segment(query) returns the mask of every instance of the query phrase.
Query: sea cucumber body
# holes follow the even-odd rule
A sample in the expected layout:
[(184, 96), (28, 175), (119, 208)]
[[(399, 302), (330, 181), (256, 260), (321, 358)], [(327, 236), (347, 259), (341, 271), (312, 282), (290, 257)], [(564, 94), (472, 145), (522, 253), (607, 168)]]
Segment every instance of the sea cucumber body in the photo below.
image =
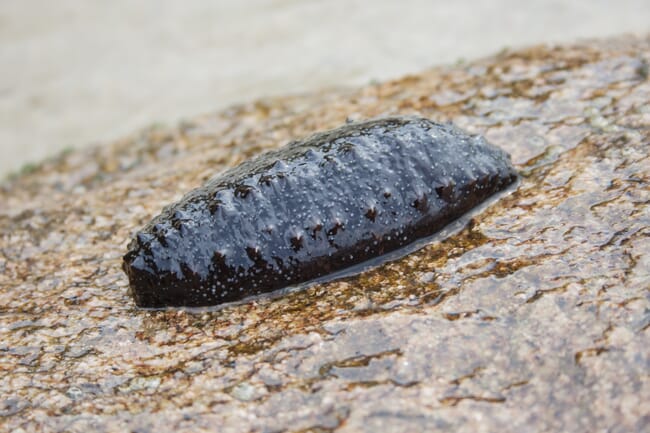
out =
[(394, 250), (437, 231), (495, 193), (513, 183), (517, 177), (508, 155), (479, 137), (466, 135), (453, 127), (414, 117), (392, 117), (351, 124), (292, 143), (276, 151), (263, 154), (219, 175), (164, 210), (136, 235), (124, 257), (124, 266), (136, 304), (145, 307), (213, 305), (271, 291), (324, 276)]

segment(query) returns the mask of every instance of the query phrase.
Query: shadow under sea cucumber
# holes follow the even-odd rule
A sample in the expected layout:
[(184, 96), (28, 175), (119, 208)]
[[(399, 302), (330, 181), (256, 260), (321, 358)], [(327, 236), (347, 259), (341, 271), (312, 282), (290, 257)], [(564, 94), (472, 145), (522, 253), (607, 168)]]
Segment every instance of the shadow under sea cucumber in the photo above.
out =
[(128, 276), (135, 303), (140, 307), (205, 306), (234, 301), (312, 280), (350, 267), (400, 248), (433, 234), (491, 196), (515, 182), (518, 176), (505, 152), (489, 144), (481, 137), (468, 135), (451, 126), (416, 117), (389, 117), (349, 124), (293, 142), (278, 150), (259, 155), (217, 176), (168, 207), (137, 233), (124, 257), (123, 268)]

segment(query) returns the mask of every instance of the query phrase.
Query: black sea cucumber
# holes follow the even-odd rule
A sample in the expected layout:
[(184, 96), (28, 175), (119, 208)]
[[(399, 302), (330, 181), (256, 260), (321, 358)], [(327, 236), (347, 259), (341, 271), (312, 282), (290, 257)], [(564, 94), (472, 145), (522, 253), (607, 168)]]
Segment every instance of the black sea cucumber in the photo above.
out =
[(516, 180), (517, 174), (505, 152), (489, 144), (481, 137), (467, 135), (453, 127), (414, 117), (391, 117), (350, 124), (291, 143), (281, 149), (263, 154), (223, 173), (188, 194), (177, 203), (167, 207), (135, 236), (124, 259), (123, 267), (128, 276), (136, 305), (144, 307), (183, 306), (207, 306), (237, 300), (314, 279), (389, 252), (432, 234)]

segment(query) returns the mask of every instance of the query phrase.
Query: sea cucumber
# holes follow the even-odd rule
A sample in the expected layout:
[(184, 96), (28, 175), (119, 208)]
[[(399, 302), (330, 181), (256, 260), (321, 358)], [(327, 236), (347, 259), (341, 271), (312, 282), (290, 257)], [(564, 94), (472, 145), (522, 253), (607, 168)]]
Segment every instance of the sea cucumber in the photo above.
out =
[(436, 232), (490, 196), (516, 181), (517, 174), (507, 153), (487, 143), (482, 137), (468, 135), (451, 126), (416, 117), (390, 117), (349, 124), (290, 143), (278, 150), (259, 155), (215, 177), (174, 204), (167, 207), (138, 233), (129, 245), (122, 267), (130, 280), (131, 292), (137, 306), (146, 307), (215, 305), (309, 281), (390, 252)]

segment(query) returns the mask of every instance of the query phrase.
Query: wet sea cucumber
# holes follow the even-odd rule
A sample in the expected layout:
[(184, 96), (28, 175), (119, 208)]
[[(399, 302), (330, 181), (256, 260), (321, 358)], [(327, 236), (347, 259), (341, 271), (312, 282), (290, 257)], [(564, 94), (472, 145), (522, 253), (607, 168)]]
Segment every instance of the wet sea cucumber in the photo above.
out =
[(138, 233), (129, 245), (123, 267), (130, 280), (131, 292), (137, 306), (146, 307), (215, 305), (305, 282), (354, 265), (397, 249), (436, 232), (490, 196), (516, 181), (517, 174), (505, 152), (489, 144), (481, 137), (468, 135), (451, 126), (416, 117), (391, 117), (349, 124), (290, 143), (281, 149), (260, 155), (215, 177), (174, 204), (167, 207)]

